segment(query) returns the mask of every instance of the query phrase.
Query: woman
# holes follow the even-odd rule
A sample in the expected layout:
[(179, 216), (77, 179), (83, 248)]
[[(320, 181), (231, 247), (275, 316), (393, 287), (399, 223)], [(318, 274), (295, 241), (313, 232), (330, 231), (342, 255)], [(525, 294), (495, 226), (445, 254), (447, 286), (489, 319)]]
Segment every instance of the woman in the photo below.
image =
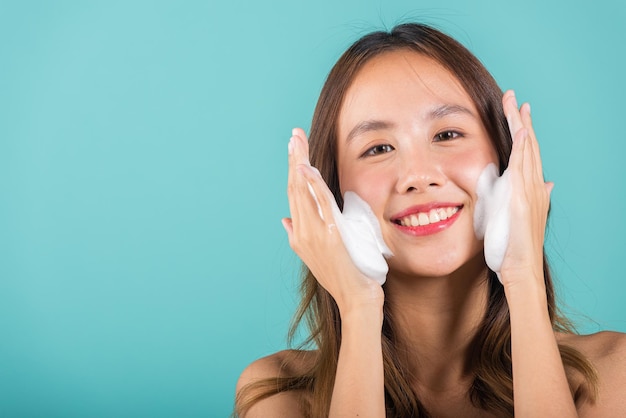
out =
[[(236, 412), (243, 417), (430, 417), (591, 417), (626, 416), (626, 404), (621, 395), (626, 384), (626, 339), (623, 334), (606, 332), (588, 336), (575, 335), (556, 309), (553, 286), (542, 248), (552, 183), (545, 183), (528, 104), (518, 107), (513, 91), (503, 94), (491, 76), (469, 51), (449, 37), (425, 25), (404, 24), (387, 33), (379, 32), (364, 36), (345, 52), (329, 74), (316, 108), (310, 134), (310, 150), (303, 130), (295, 129), (289, 145), (289, 201), (292, 218), (283, 220), (292, 247), (304, 262), (303, 299), (297, 320), (307, 317), (315, 350), (283, 351), (252, 363), (243, 373), (238, 384)], [(357, 269), (334, 225), (332, 198), (341, 208), (346, 191), (352, 191), (367, 202), (378, 221), (385, 243), (394, 255), (387, 259), (389, 270), (383, 287)], [(479, 177), (491, 163), (510, 174), (509, 238), (498, 276), (486, 266), (482, 240), (478, 239), (474, 222)]]

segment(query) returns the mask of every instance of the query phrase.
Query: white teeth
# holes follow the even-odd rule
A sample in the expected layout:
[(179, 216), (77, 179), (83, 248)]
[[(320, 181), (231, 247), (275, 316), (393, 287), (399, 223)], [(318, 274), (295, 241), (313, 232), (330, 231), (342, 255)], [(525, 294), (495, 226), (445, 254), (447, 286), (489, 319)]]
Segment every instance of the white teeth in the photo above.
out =
[(458, 211), (458, 207), (449, 207), (447, 208), (432, 209), (428, 213), (422, 212), (405, 217), (399, 220), (399, 224), (403, 226), (411, 227), (423, 226), (428, 225), (432, 223), (436, 223), (447, 219), (454, 215)]
[(437, 211), (438, 210), (432, 210), (430, 211), (429, 216), (429, 222), (431, 223), (435, 223), (440, 221), (440, 218)]

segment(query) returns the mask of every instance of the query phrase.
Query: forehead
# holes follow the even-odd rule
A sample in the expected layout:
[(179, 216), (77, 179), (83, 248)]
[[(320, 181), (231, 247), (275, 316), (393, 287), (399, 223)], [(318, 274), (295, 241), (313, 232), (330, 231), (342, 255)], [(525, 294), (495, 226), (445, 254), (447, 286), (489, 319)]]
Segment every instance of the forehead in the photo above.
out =
[(410, 50), (399, 50), (384, 53), (373, 58), (360, 69), (347, 91), (341, 106), (339, 117), (339, 137), (345, 137), (347, 129), (351, 129), (346, 125), (353, 125), (364, 119), (395, 118), (408, 109), (416, 115), (420, 112), (428, 112), (432, 107), (444, 105), (459, 105), (476, 112), (474, 104), (458, 79), (449, 71), (435, 60)]

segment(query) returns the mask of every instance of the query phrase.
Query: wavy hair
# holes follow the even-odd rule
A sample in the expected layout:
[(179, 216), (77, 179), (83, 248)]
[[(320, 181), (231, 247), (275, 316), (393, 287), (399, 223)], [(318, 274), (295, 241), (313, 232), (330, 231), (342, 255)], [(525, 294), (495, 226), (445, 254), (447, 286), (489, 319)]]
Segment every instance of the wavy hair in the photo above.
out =
[[(457, 41), (438, 30), (423, 24), (407, 23), (396, 26), (389, 32), (380, 31), (368, 34), (357, 41), (342, 55), (330, 72), (322, 89), (313, 117), (309, 140), (311, 164), (319, 169), (341, 208), (343, 203), (339, 185), (337, 165), (337, 120), (346, 93), (359, 70), (373, 58), (385, 53), (402, 49), (416, 52), (439, 63), (458, 79), (473, 102), (497, 154), (501, 174), (506, 168), (512, 148), (512, 141), (501, 103), (502, 92), (491, 75), (476, 57)], [(307, 392), (309, 401), (302, 407), (306, 415), (315, 418), (328, 416), (335, 377), (341, 339), (341, 320), (338, 308), (332, 297), (317, 281), (304, 265), (301, 287), (302, 300), (289, 333), (291, 341), (298, 326), (305, 320), (311, 334), (302, 346), (315, 345), (317, 356), (310, 368), (298, 375), (267, 379), (249, 384), (236, 396), (235, 415), (245, 413), (255, 402), (280, 392), (296, 390)], [(504, 291), (494, 272), (488, 270), (489, 292), (487, 309), (471, 344), (470, 361), (473, 379), (468, 395), (471, 401), (476, 407), (503, 417), (514, 417), (510, 318)], [(386, 417), (428, 417), (429, 415), (411, 386), (403, 354), (396, 336), (394, 319), (385, 308), (382, 332), (382, 348), (384, 367)], [(597, 375), (592, 365), (580, 352), (569, 346), (559, 345), (561, 356), (565, 368), (580, 372), (592, 389), (597, 388)], [(544, 251), (544, 276), (550, 320), (555, 331), (573, 333), (571, 323), (557, 311), (554, 288)]]

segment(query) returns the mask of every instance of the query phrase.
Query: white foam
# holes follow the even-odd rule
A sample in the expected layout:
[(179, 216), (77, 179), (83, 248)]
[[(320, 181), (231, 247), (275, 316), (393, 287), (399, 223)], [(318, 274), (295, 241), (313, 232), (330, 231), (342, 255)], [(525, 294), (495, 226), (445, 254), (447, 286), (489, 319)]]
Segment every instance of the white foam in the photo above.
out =
[(474, 229), (478, 239), (484, 239), (484, 252), (487, 265), (492, 270), (500, 277), (500, 271), (509, 242), (511, 217), (510, 212), (511, 188), (510, 176), (507, 169), (500, 177), (496, 165), (492, 163), (485, 167), (478, 179), (476, 192), (478, 198), (474, 214)]
[(383, 240), (382, 234), (378, 220), (367, 203), (355, 193), (349, 191), (344, 194), (344, 204), (343, 213), (335, 213), (334, 216), (337, 227), (348, 251), (357, 268), (365, 275), (382, 285), (387, 279), (388, 267), (385, 257), (391, 257), (392, 253)]
[[(383, 240), (379, 222), (368, 204), (354, 192), (348, 191), (344, 194), (343, 214), (339, 209), (334, 199), (331, 201), (334, 221), (335, 225), (341, 236), (345, 246), (355, 265), (363, 274), (381, 285), (385, 283), (388, 271), (388, 267), (385, 257), (391, 257), (392, 253)], [(323, 220), (323, 215), (316, 196), (310, 184), (309, 189), (318, 206), (318, 212)]]

